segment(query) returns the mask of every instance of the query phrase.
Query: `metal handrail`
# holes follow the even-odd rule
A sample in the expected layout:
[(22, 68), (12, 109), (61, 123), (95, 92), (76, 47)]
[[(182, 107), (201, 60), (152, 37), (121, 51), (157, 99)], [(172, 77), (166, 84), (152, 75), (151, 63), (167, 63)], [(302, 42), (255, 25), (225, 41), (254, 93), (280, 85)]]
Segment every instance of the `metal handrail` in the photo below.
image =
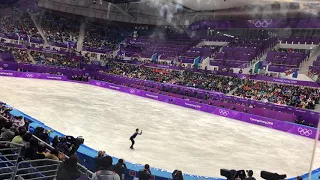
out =
[[(0, 141), (0, 144), (4, 144), (10, 146), (10, 145), (14, 145), (14, 147), (8, 148), (2, 148), (0, 149), (0, 156), (1, 160), (0, 163), (5, 165), (5, 167), (1, 167), (0, 170), (4, 170), (4, 172), (0, 174), (0, 175), (3, 179), (4, 176), (10, 176), (10, 178), (12, 178), (14, 173), (15, 173), (17, 165), (21, 151), (23, 145), (6, 141)], [(1, 152), (5, 152), (3, 155)]]
[[(85, 176), (89, 179), (91, 179), (91, 177), (92, 177), (94, 173), (88, 169), (84, 166), (79, 163), (77, 163), (79, 172), (83, 175)], [(45, 145), (47, 149), (51, 150), (56, 149), (49, 144), (45, 142), (36, 136), (32, 134), (33, 138), (37, 139), (37, 140)], [(0, 114), (1, 117), (8, 121), (9, 121), (9, 119), (5, 117)], [(12, 144), (21, 146), (20, 144), (12, 143)], [(70, 159), (69, 158), (66, 154), (65, 157), (66, 159)], [(84, 172), (82, 171), (80, 170), (84, 170)], [(1, 140), (0, 142), (1, 144)], [(19, 153), (20, 155), (20, 152)]]
[[(91, 178), (93, 174), (93, 172), (92, 172), (84, 166), (79, 163), (77, 163), (79, 171), (81, 174), (89, 178)], [(45, 142), (39, 138), (34, 135), (33, 136), (34, 138), (46, 145), (46, 147), (50, 150), (56, 149), (53, 147), (49, 144)], [(65, 158), (68, 159), (69, 159), (69, 156), (65, 155)], [(80, 169), (83, 169), (85, 172), (80, 171)]]
[[(34, 160), (22, 161), (17, 164), (16, 169), (16, 170), (13, 175), (13, 180), (14, 180), (16, 176), (20, 176), (23, 177), (29, 175), (42, 175), (40, 178), (40, 179), (43, 177), (47, 178), (50, 177), (56, 177), (59, 167), (62, 162), (60, 161), (48, 159), (41, 159), (37, 160)], [(31, 164), (35, 163), (49, 163), (53, 163), (48, 165), (34, 166)], [(53, 168), (48, 170), (38, 170), (41, 168), (47, 167), (47, 168), (55, 166), (57, 166)], [(28, 167), (19, 168), (19, 167), (24, 164), (31, 165)], [(32, 170), (34, 170), (31, 172), (24, 172), (22, 171)], [(43, 175), (44, 173), (53, 173), (48, 175)], [(21, 170), (23, 173), (20, 174)], [(37, 177), (38, 178), (39, 180), (39, 177)]]

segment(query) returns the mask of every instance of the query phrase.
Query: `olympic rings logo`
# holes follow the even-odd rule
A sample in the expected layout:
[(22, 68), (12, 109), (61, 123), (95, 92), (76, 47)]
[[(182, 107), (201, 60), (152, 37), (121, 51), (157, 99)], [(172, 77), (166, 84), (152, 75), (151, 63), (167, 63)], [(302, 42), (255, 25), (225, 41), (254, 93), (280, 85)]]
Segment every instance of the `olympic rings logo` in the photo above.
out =
[(135, 92), (135, 89), (131, 89), (128, 91), (132, 94), (136, 93)]
[(101, 83), (100, 82), (96, 82), (96, 84), (97, 86), (101, 86)]
[(26, 77), (31, 78), (35, 77), (34, 76), (34, 74), (30, 74), (28, 73), (27, 72)]
[(300, 135), (307, 136), (308, 137), (312, 135), (312, 130), (308, 129), (305, 129), (300, 127), (299, 126), (298, 131), (300, 134)]
[(254, 26), (258, 28), (262, 27), (265, 28), (269, 26), (272, 22), (272, 19), (263, 19), (261, 20), (250, 20), (248, 21), (254, 25)]
[(228, 116), (229, 112), (225, 110), (221, 109), (219, 109), (219, 114), (223, 116)]

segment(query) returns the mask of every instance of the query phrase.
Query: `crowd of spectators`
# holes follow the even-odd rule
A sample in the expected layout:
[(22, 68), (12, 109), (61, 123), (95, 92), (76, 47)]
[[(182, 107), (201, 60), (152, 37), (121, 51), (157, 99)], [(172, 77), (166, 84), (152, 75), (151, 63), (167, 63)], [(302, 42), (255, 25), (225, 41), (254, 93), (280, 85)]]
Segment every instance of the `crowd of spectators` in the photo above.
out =
[[(29, 121), (24, 119), (23, 117), (14, 117), (9, 114), (12, 109), (6, 107), (2, 102), (0, 105), (0, 127), (1, 131), (0, 136), (0, 141), (7, 141), (15, 144), (1, 144), (0, 147), (4, 148), (7, 147), (14, 147), (21, 144), (22, 149), (20, 154), (22, 158), (26, 160), (31, 159), (29, 160), (43, 159), (64, 160), (64, 155), (60, 153), (56, 150), (47, 151), (45, 144), (41, 143), (34, 137), (32, 133), (28, 132)], [(39, 134), (43, 135), (42, 136), (48, 139), (49, 132), (45, 131)]]
[(49, 42), (57, 42), (61, 43), (66, 42), (77, 42), (79, 37), (80, 27), (80, 22), (77, 20), (61, 17), (53, 13), (47, 12), (43, 12), (45, 13), (40, 13), (37, 15), (37, 19), (40, 23), (44, 32), (44, 34)]
[(318, 89), (308, 87), (288, 85), (282, 84), (273, 83), (261, 81), (254, 81), (250, 80), (245, 83), (242, 87), (238, 88), (233, 94), (233, 95), (246, 98), (282, 105), (297, 107), (305, 109), (315, 109), (316, 104), (319, 104), (319, 98), (320, 90)]
[(14, 58), (15, 61), (25, 63), (32, 63), (32, 60), (30, 58), (26, 49), (15, 48), (13, 47), (0, 46), (0, 53), (11, 53)]
[(60, 67), (79, 68), (80, 66), (80, 62), (77, 60), (67, 55), (63, 54), (54, 53), (50, 53), (39, 51), (31, 51), (30, 53), (31, 55), (37, 63), (37, 64), (46, 65), (56, 66)]
[(124, 32), (115, 28), (106, 26), (106, 27), (95, 24), (88, 23), (86, 29), (84, 42), (83, 43), (84, 47), (94, 48), (97, 49), (101, 48), (102, 49), (109, 49), (113, 50), (116, 49), (118, 43), (125, 38)]
[(0, 33), (8, 34), (13, 35), (19, 34), (20, 35), (28, 35), (31, 37), (40, 38), (41, 40), (41, 35), (40, 35), (31, 18), (27, 11), (23, 10), (13, 7), (8, 7), (0, 6)]
[(141, 65), (140, 66), (133, 64), (117, 63), (109, 60), (107, 64), (108, 68), (108, 73), (116, 75), (120, 75), (125, 76), (131, 78), (137, 78), (145, 80), (150, 80), (158, 82), (175, 84), (180, 85), (202, 89), (216, 91), (220, 92), (227, 93), (234, 89), (243, 83), (243, 80), (235, 77), (229, 77), (213, 75), (214, 74), (199, 73), (188, 70), (182, 71), (163, 69), (154, 68)]

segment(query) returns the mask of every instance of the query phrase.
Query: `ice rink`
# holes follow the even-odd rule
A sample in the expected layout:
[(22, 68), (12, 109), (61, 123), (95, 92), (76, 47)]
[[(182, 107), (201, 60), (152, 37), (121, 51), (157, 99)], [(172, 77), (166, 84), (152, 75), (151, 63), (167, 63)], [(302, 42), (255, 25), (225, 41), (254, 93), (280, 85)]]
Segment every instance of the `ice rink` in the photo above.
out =
[[(85, 140), (85, 144), (97, 150), (105, 150), (108, 154), (125, 159), (127, 161), (144, 164), (148, 163), (153, 167), (169, 170), (180, 169), (185, 173), (209, 176), (220, 177), (220, 168), (235, 169), (252, 169), (255, 173), (255, 177), (259, 177), (261, 169), (273, 172), (284, 173), (291, 177), (303, 174), (308, 171), (313, 147), (313, 140), (266, 128), (210, 114), (152, 100), (107, 89), (81, 84), (65, 82), (43, 80), (0, 77), (0, 100), (35, 118), (56, 130), (68, 135), (83, 136)], [(130, 143), (129, 138), (134, 132), (137, 127), (143, 130), (143, 135), (136, 138), (135, 150), (129, 150)], [(314, 169), (320, 166), (320, 159), (316, 158)], [(316, 155), (319, 157), (319, 150)]]

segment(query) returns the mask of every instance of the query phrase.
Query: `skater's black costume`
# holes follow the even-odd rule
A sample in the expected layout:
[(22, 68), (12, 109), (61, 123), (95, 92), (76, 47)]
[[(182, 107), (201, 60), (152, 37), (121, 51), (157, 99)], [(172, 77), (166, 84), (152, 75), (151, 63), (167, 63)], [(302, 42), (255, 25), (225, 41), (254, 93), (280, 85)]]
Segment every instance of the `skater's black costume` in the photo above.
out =
[(142, 131), (139, 133), (137, 130), (130, 138), (132, 145), (131, 144), (130, 148), (133, 149), (133, 145), (135, 144), (134, 138), (135, 139), (138, 134), (141, 135), (142, 135)]

